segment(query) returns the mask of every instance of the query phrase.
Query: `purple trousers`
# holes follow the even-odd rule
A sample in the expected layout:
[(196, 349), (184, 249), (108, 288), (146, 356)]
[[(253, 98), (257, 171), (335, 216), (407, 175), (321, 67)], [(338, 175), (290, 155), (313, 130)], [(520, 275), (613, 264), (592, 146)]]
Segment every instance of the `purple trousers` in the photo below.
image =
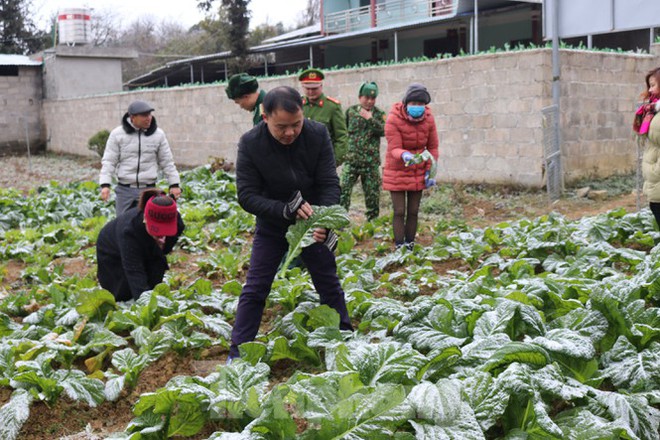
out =
[[(286, 230), (268, 225), (258, 225), (255, 233), (247, 279), (240, 296), (231, 338), (230, 357), (239, 357), (238, 345), (254, 340), (258, 332), (266, 300), (270, 292), (273, 281), (281, 261), (288, 249), (288, 244), (285, 237)], [(339, 281), (334, 254), (324, 244), (316, 243), (302, 250), (301, 257), (311, 276), (314, 285), (320, 297), (320, 303), (328, 305), (337, 311), (340, 316), (340, 329), (345, 330), (353, 330), (346, 306), (344, 294)]]

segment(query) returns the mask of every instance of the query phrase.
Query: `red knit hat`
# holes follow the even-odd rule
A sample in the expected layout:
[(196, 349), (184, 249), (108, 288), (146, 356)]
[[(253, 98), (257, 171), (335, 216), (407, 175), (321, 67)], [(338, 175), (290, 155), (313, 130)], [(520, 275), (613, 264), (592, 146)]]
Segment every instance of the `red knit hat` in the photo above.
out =
[[(175, 201), (171, 200), (172, 203), (168, 205), (160, 205), (153, 202), (156, 197), (152, 197), (146, 203), (144, 216), (148, 233), (154, 236), (175, 236), (178, 230), (177, 225), (177, 206)], [(160, 196), (157, 198), (170, 198), (167, 196)]]

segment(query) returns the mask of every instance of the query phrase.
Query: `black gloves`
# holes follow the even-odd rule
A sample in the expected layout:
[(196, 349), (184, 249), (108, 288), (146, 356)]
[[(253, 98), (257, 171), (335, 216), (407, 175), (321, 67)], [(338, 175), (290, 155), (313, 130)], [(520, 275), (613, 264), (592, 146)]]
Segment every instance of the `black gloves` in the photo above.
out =
[(338, 236), (335, 232), (329, 229), (328, 230), (326, 239), (323, 244), (332, 252), (334, 252), (337, 247), (339, 237)]
[[(300, 191), (296, 190), (292, 195), (290, 199), (285, 203), (283, 211), (283, 217), (288, 220), (292, 220), (296, 218), (297, 212), (305, 202)], [(332, 252), (334, 252), (337, 246), (339, 237), (336, 233), (329, 229), (327, 229), (327, 233), (325, 241), (322, 243)]]
[(296, 216), (297, 211), (305, 201), (302, 196), (301, 192), (298, 190), (293, 193), (293, 194), (289, 201), (285, 203), (283, 213), (283, 217), (288, 220), (293, 220)]

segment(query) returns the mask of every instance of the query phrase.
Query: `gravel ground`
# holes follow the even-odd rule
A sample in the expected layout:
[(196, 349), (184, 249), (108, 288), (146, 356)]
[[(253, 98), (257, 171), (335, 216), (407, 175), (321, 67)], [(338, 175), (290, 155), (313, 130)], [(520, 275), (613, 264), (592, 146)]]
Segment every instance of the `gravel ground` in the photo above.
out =
[(98, 179), (100, 164), (100, 157), (86, 157), (67, 155), (58, 155), (50, 153), (29, 156), (0, 156), (0, 185), (4, 188), (14, 188), (24, 191), (47, 184), (51, 181), (68, 182), (89, 180), (94, 181)]

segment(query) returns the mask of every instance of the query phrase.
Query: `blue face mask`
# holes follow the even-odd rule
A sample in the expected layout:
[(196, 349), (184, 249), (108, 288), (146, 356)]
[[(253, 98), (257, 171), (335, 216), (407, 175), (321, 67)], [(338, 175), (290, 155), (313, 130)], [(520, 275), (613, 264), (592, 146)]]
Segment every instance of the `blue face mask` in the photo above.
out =
[(406, 108), (408, 115), (409, 115), (413, 118), (418, 118), (422, 116), (424, 114), (425, 110), (425, 106), (409, 105)]

